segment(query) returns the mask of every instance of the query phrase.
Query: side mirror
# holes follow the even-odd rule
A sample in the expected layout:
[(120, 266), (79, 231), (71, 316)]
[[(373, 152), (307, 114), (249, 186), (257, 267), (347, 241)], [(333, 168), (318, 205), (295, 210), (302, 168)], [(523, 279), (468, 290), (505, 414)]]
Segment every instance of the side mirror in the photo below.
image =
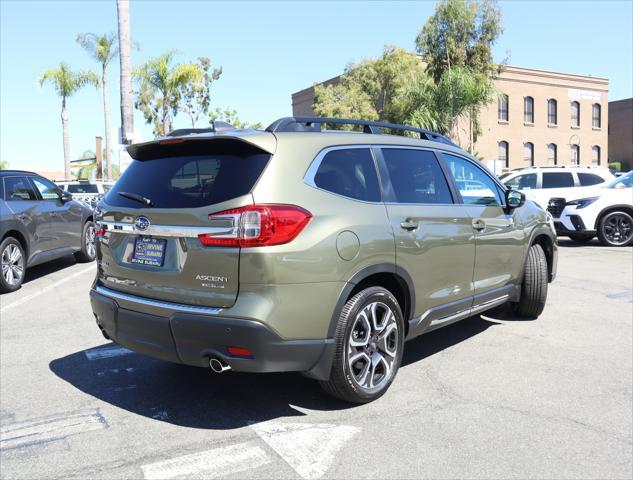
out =
[(506, 204), (508, 209), (515, 209), (520, 207), (524, 205), (525, 201), (525, 195), (517, 190), (507, 190), (505, 195), (506, 199)]
[(67, 191), (63, 190), (62, 193), (61, 198), (62, 202), (67, 202), (72, 200), (73, 199), (72, 194)]

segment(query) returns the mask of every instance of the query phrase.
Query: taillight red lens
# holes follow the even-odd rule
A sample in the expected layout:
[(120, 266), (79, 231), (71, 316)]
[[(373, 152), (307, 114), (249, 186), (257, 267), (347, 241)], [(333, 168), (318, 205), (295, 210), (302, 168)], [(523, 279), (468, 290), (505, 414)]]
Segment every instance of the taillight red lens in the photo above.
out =
[(311, 213), (304, 209), (294, 205), (266, 204), (262, 205), (252, 205), (236, 209), (228, 210), (209, 215), (209, 219), (232, 218), (234, 223), (234, 232), (230, 234), (215, 235), (209, 234), (199, 235), (200, 243), (206, 246), (221, 246), (244, 247), (269, 246), (284, 244), (294, 240), (308, 223), (312, 217)]
[(229, 354), (235, 356), (248, 357), (252, 357), (253, 355), (251, 351), (247, 348), (241, 347), (228, 347), (227, 349)]

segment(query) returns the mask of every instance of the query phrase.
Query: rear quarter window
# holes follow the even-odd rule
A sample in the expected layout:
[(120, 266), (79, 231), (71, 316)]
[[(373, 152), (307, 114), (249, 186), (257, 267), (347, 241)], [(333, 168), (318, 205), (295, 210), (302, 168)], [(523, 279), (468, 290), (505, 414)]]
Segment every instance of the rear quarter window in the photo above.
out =
[(223, 202), (249, 193), (260, 176), (270, 158), (269, 154), (262, 153), (244, 154), (218, 154), (165, 157), (140, 161), (135, 159), (107, 194), (106, 201), (109, 205), (137, 208), (144, 205), (117, 194), (121, 192), (133, 193), (150, 199), (156, 208), (195, 208)]
[(589, 186), (603, 183), (606, 181), (598, 175), (590, 173), (578, 173), (579, 181), (581, 186)]
[(362, 201), (377, 202), (381, 200), (379, 185), (372, 154), (368, 148), (351, 148), (333, 150), (325, 154), (318, 167), (313, 179), (315, 187), (346, 197)]

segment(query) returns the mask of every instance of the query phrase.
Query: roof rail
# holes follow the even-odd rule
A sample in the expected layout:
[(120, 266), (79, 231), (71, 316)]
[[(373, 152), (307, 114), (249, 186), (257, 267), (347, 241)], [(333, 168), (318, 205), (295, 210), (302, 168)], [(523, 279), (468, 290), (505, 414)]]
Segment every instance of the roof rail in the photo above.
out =
[(363, 133), (372, 134), (382, 134), (381, 129), (388, 129), (406, 131), (418, 133), (421, 139), (438, 142), (458, 147), (456, 144), (446, 137), (436, 132), (411, 126), (381, 122), (350, 119), (319, 117), (284, 117), (277, 120), (267, 127), (265, 131), (274, 132), (322, 132), (322, 124), (351, 125), (363, 126)]
[(165, 137), (174, 137), (190, 135), (194, 134), (211, 133), (216, 133), (226, 131), (236, 130), (237, 128), (230, 124), (226, 122), (219, 121), (215, 121), (210, 128), (191, 128), (177, 129), (170, 132)]

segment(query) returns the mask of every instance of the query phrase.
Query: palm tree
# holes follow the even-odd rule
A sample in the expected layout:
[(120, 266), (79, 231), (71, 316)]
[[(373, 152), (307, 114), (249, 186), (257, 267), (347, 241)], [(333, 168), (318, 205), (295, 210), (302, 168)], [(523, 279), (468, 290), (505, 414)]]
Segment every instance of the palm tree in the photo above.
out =
[(120, 87), (121, 109), (121, 122), (122, 144), (132, 144), (134, 128), (133, 122), (132, 77), (131, 48), (132, 48), (130, 36), (130, 19), (129, 0), (117, 0), (118, 28), (120, 67)]
[(139, 79), (140, 89), (135, 106), (143, 112), (148, 123), (154, 123), (157, 135), (165, 135), (170, 131), (172, 115), (177, 113), (181, 97), (181, 91), (188, 83), (201, 81), (203, 74), (201, 67), (196, 64), (179, 64), (172, 66), (171, 62), (176, 53), (175, 51), (170, 51), (154, 59), (149, 60), (134, 71), (134, 76)]
[[(77, 41), (95, 60), (101, 64), (101, 82), (103, 97), (103, 101), (106, 153), (105, 157), (107, 168), (107, 178), (112, 180), (111, 149), (111, 137), (109, 116), (107, 66), (117, 53), (117, 48), (115, 44), (116, 37), (114, 33), (102, 35), (97, 35), (93, 33), (87, 33), (78, 36)], [(104, 172), (98, 172), (101, 176)]]
[(65, 179), (69, 180), (71, 176), (70, 167), (70, 157), (69, 130), (68, 126), (69, 120), (67, 108), (67, 99), (83, 87), (87, 85), (99, 86), (99, 77), (93, 72), (89, 71), (73, 72), (67, 64), (62, 62), (58, 68), (46, 70), (39, 78), (40, 87), (46, 83), (51, 83), (62, 100), (61, 117), (63, 130), (64, 169), (65, 175)]

